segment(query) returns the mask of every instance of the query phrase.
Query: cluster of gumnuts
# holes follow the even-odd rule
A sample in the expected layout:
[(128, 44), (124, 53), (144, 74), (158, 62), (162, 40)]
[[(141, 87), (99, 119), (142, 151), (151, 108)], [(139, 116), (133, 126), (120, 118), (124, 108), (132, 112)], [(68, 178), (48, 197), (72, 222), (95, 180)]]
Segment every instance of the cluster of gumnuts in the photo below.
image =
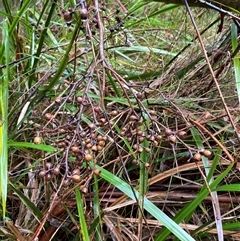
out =
[[(109, 113), (105, 119), (101, 108), (96, 105), (92, 109), (95, 115), (97, 123), (92, 122), (88, 124), (82, 123), (85, 127), (77, 133), (77, 129), (76, 125), (68, 125), (69, 119), (67, 118), (64, 123), (56, 128), (56, 122), (54, 114), (49, 112), (45, 114), (45, 119), (50, 123), (55, 123), (55, 125), (52, 125), (55, 130), (49, 129), (45, 129), (45, 132), (42, 132), (42, 138), (38, 135), (34, 137), (34, 143), (39, 144), (43, 143), (44, 136), (61, 136), (61, 139), (54, 139), (53, 145), (58, 147), (59, 151), (63, 153), (66, 149), (70, 150), (70, 155), (76, 158), (75, 164), (77, 164), (80, 166), (83, 161), (88, 162), (94, 160), (97, 153), (102, 151), (106, 145), (108, 138), (106, 135), (99, 133), (100, 130), (99, 127), (103, 128), (103, 127), (108, 125), (112, 125), (115, 123), (111, 119), (118, 115), (118, 111), (113, 110)], [(47, 181), (51, 181), (53, 178), (53, 176), (65, 175), (63, 168), (60, 172), (60, 165), (54, 167), (51, 162), (47, 162), (44, 166), (44, 170), (39, 171), (39, 177), (43, 178)], [(80, 169), (77, 168), (67, 173), (67, 176), (63, 182), (63, 186), (66, 187), (73, 182), (77, 183), (81, 181)], [(60, 105), (65, 97), (57, 97), (55, 101), (56, 104)], [(85, 104), (88, 108), (88, 104), (82, 102), (84, 101), (82, 97), (76, 97), (77, 103)], [(74, 102), (72, 97), (67, 97), (66, 102), (70, 103)], [(94, 169), (94, 173), (97, 174), (98, 171)], [(105, 132), (101, 130), (101, 133)]]
[[(134, 141), (133, 148), (134, 150), (140, 153), (143, 151), (143, 147), (141, 146), (141, 142), (142, 143), (146, 140), (150, 142), (155, 146), (158, 146), (162, 138), (162, 134), (161, 136), (158, 131), (153, 130), (149, 128), (145, 128), (145, 130), (143, 129), (144, 125), (144, 123), (143, 119), (136, 114), (131, 114), (128, 119), (129, 120), (127, 124), (121, 129), (120, 135), (126, 138), (129, 142), (133, 143)], [(150, 110), (147, 112), (151, 115), (152, 119), (156, 118), (157, 114), (155, 110)], [(150, 150), (151, 149), (145, 148), (147, 152), (150, 152)]]
[[(176, 144), (179, 141), (183, 142), (188, 136), (187, 131), (184, 130), (174, 131), (169, 128), (165, 128), (161, 131), (159, 130), (163, 128), (153, 128), (157, 126), (157, 122), (154, 123), (154, 120), (157, 120), (157, 112), (154, 110), (148, 110), (148, 114), (151, 116), (151, 120), (154, 125), (152, 123), (151, 127), (145, 128), (145, 131), (143, 128), (144, 121), (137, 114), (133, 114), (129, 116), (129, 120), (127, 124), (121, 129), (120, 135), (125, 138), (131, 143), (133, 148), (137, 153), (141, 153), (144, 149), (147, 152), (151, 152), (151, 149), (149, 147), (145, 147), (141, 144), (146, 140), (151, 143), (155, 147), (159, 147), (162, 140), (166, 141), (172, 145)], [(197, 148), (192, 155), (192, 160), (197, 161), (201, 161), (203, 156), (208, 158), (212, 155), (211, 151), (204, 149), (199, 150)], [(191, 148), (188, 149), (191, 150)]]
[(58, 176), (60, 173), (60, 166), (58, 165), (54, 167), (52, 163), (50, 162), (46, 162), (44, 170), (41, 170), (39, 173), (39, 177), (44, 178), (45, 178), (46, 181), (51, 181), (53, 177), (54, 176)]
[[(39, 176), (40, 178), (44, 178), (47, 181), (51, 181), (53, 178), (53, 176), (59, 177), (57, 176), (62, 175), (60, 167), (60, 165), (55, 166), (50, 162), (46, 162), (45, 167), (44, 169), (39, 172)], [(77, 183), (81, 182), (81, 180), (80, 169), (76, 168), (69, 172), (67, 178), (63, 180), (62, 184), (64, 188), (65, 187), (68, 187), (71, 183), (72, 182)]]

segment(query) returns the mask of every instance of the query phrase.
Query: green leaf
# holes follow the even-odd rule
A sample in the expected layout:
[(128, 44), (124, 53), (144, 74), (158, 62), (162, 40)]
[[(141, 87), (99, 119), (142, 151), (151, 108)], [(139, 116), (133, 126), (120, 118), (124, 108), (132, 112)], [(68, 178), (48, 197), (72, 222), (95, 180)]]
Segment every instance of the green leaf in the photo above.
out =
[(231, 184), (227, 185), (223, 185), (221, 186), (216, 188), (215, 191), (233, 191), (240, 192), (240, 184)]
[(41, 150), (46, 152), (53, 153), (55, 150), (55, 148), (49, 145), (41, 144), (38, 145), (33, 143), (27, 142), (21, 142), (9, 141), (8, 144), (9, 147), (24, 148), (29, 148)]
[(83, 202), (82, 197), (81, 191), (80, 193), (79, 188), (78, 186), (75, 190), (76, 196), (77, 206), (79, 218), (79, 224), (81, 228), (82, 237), (84, 241), (90, 241), (90, 237), (89, 237), (87, 224), (85, 218), (85, 214)]

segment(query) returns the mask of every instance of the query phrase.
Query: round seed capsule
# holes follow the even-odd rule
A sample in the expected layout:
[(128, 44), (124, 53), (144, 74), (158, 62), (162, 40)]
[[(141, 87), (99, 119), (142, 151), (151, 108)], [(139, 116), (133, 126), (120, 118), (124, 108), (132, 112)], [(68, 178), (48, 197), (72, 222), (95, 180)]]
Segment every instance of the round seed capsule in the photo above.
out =
[(99, 169), (95, 169), (94, 172), (95, 175), (100, 175), (101, 171)]
[(99, 140), (98, 145), (103, 146), (105, 146), (106, 142), (105, 144), (105, 141), (100, 141)]
[(52, 170), (53, 175), (54, 174), (55, 175), (59, 175), (60, 173), (60, 167), (58, 166), (56, 167)]
[(103, 136), (102, 139), (102, 140), (106, 142), (107, 140), (107, 136)]
[(169, 137), (168, 135), (168, 140), (173, 144), (174, 144), (178, 141), (177, 140), (176, 136), (172, 135), (170, 135)]
[(93, 145), (91, 143), (87, 143), (86, 146), (87, 149), (91, 149)]
[(102, 151), (103, 147), (99, 145), (97, 145), (97, 151)]
[(137, 98), (141, 100), (143, 98), (143, 94), (140, 92), (138, 92), (136, 96), (137, 96)]
[(46, 170), (43, 170), (39, 172), (39, 177), (43, 178), (44, 177), (45, 177), (47, 173)]
[(187, 132), (183, 131), (179, 131), (178, 134), (179, 138), (184, 139), (186, 138), (187, 134)]
[(79, 10), (80, 17), (82, 20), (86, 20), (88, 17), (88, 10), (85, 8), (83, 8)]
[(114, 111), (111, 111), (110, 115), (114, 117), (118, 115), (118, 111), (116, 110), (112, 110)]
[(97, 126), (93, 123), (91, 123), (87, 126), (92, 130), (94, 130), (96, 127)]
[(88, 191), (87, 187), (83, 186), (81, 187), (80, 188), (81, 192), (85, 194), (89, 192)]
[(75, 146), (72, 146), (71, 149), (73, 153), (79, 153), (80, 151), (79, 147)]
[(92, 151), (97, 151), (98, 150), (97, 145), (94, 145), (91, 147)]
[(66, 143), (64, 142), (60, 142), (57, 144), (59, 148), (63, 148), (66, 147)]
[(83, 100), (83, 98), (81, 97), (77, 97), (77, 102), (81, 104), (82, 104)]
[(46, 113), (45, 115), (45, 119), (49, 121), (53, 118), (53, 115), (50, 113)]
[(199, 154), (198, 152), (194, 154), (193, 159), (193, 160), (199, 162), (197, 161), (201, 161), (202, 157), (200, 153)]
[(204, 156), (208, 158), (212, 155), (211, 151), (207, 150), (204, 150), (203, 153)]
[(62, 184), (63, 187), (68, 187), (70, 185), (71, 181), (69, 179), (65, 179)]
[(55, 99), (55, 103), (60, 104), (62, 103), (62, 97), (58, 97)]
[(161, 139), (162, 141), (162, 136), (161, 135), (157, 135), (155, 136), (156, 140), (160, 141)]
[(47, 173), (45, 177), (46, 181), (51, 181), (52, 180), (52, 176), (51, 173)]
[(132, 164), (136, 165), (140, 163), (135, 159), (133, 159), (132, 162)]
[(143, 147), (139, 146), (137, 150), (140, 154), (141, 153), (143, 152)]
[(76, 168), (74, 170), (73, 168), (72, 175), (80, 175), (80, 169)]
[(87, 161), (91, 161), (93, 157), (92, 156), (91, 154), (86, 154), (85, 157), (86, 162)]
[(129, 117), (130, 121), (134, 121), (138, 120), (138, 117), (134, 115), (132, 115)]
[(46, 169), (48, 170), (52, 168), (53, 164), (51, 162), (47, 162), (46, 165)]
[(154, 110), (149, 110), (149, 114), (155, 116), (157, 115), (157, 112)]
[(150, 164), (146, 162), (145, 164), (144, 164), (146, 168), (149, 168)]
[(76, 174), (71, 177), (71, 178), (73, 182), (78, 183), (82, 180), (81, 179), (80, 175), (76, 175)]
[(36, 145), (42, 144), (42, 138), (38, 136), (34, 137), (34, 144), (38, 144)]
[(85, 138), (87, 135), (88, 134), (84, 131), (83, 130), (80, 134), (81, 139), (82, 138)]
[(166, 128), (165, 131), (165, 135), (167, 136), (171, 136), (173, 133), (173, 131), (168, 128)]

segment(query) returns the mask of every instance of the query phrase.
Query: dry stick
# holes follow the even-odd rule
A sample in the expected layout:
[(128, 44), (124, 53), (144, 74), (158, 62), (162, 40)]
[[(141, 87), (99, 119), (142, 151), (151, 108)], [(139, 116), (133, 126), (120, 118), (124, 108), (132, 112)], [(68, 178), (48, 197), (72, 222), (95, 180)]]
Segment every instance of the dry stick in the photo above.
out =
[(95, 12), (97, 19), (99, 30), (99, 48), (100, 60), (102, 63), (103, 68), (102, 71), (103, 71), (102, 78), (102, 83), (99, 78), (99, 84), (101, 88), (100, 89), (100, 103), (103, 109), (104, 108), (105, 110), (104, 100), (105, 94), (106, 76), (106, 72), (105, 68), (106, 64), (106, 60), (104, 50), (104, 30), (103, 25), (99, 11), (100, 7), (99, 6), (99, 1), (97, 0), (95, 0)]
[(186, 7), (193, 25), (198, 37), (200, 45), (202, 50), (211, 74), (215, 84), (220, 97), (222, 102), (224, 106), (224, 108), (226, 112), (231, 124), (234, 130), (236, 135), (239, 142), (240, 144), (240, 138), (237, 131), (236, 127), (234, 123), (231, 115), (227, 106), (217, 80), (216, 78), (210, 62), (204, 44), (197, 26), (193, 17), (191, 13), (191, 11), (188, 4), (187, 0), (184, 0), (185, 2)]
[(125, 7), (123, 3), (119, 0), (116, 0), (116, 2), (117, 2), (119, 6), (122, 10), (124, 13), (125, 14), (129, 13), (128, 12), (128, 11)]

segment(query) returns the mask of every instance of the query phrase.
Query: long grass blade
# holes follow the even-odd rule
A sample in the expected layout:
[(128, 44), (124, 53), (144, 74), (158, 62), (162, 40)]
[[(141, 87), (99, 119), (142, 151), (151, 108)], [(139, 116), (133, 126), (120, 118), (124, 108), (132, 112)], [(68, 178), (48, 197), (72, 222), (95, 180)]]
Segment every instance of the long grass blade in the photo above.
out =
[(8, 122), (7, 118), (8, 112), (8, 88), (10, 77), (10, 71), (9, 67), (10, 57), (9, 36), (9, 32), (8, 25), (5, 21), (3, 25), (4, 37), (5, 59), (5, 63), (6, 67), (4, 71), (5, 72), (0, 83), (0, 190), (2, 205), (3, 214), (3, 218), (5, 218), (6, 212), (7, 187), (8, 181), (8, 147), (7, 143), (8, 137)]
[(81, 229), (82, 238), (83, 238), (82, 240), (86, 241), (90, 241), (90, 236), (89, 238), (88, 230), (85, 217), (84, 211), (84, 207), (82, 197), (82, 195), (78, 188), (75, 189), (76, 196), (77, 206), (79, 218), (79, 222)]
[[(238, 100), (240, 104), (240, 68), (239, 53), (238, 53), (234, 56), (233, 60), (234, 68), (235, 77), (236, 87), (238, 96)], [(231, 30), (232, 47), (232, 51), (234, 52), (238, 46), (238, 28), (235, 23), (232, 23)]]

